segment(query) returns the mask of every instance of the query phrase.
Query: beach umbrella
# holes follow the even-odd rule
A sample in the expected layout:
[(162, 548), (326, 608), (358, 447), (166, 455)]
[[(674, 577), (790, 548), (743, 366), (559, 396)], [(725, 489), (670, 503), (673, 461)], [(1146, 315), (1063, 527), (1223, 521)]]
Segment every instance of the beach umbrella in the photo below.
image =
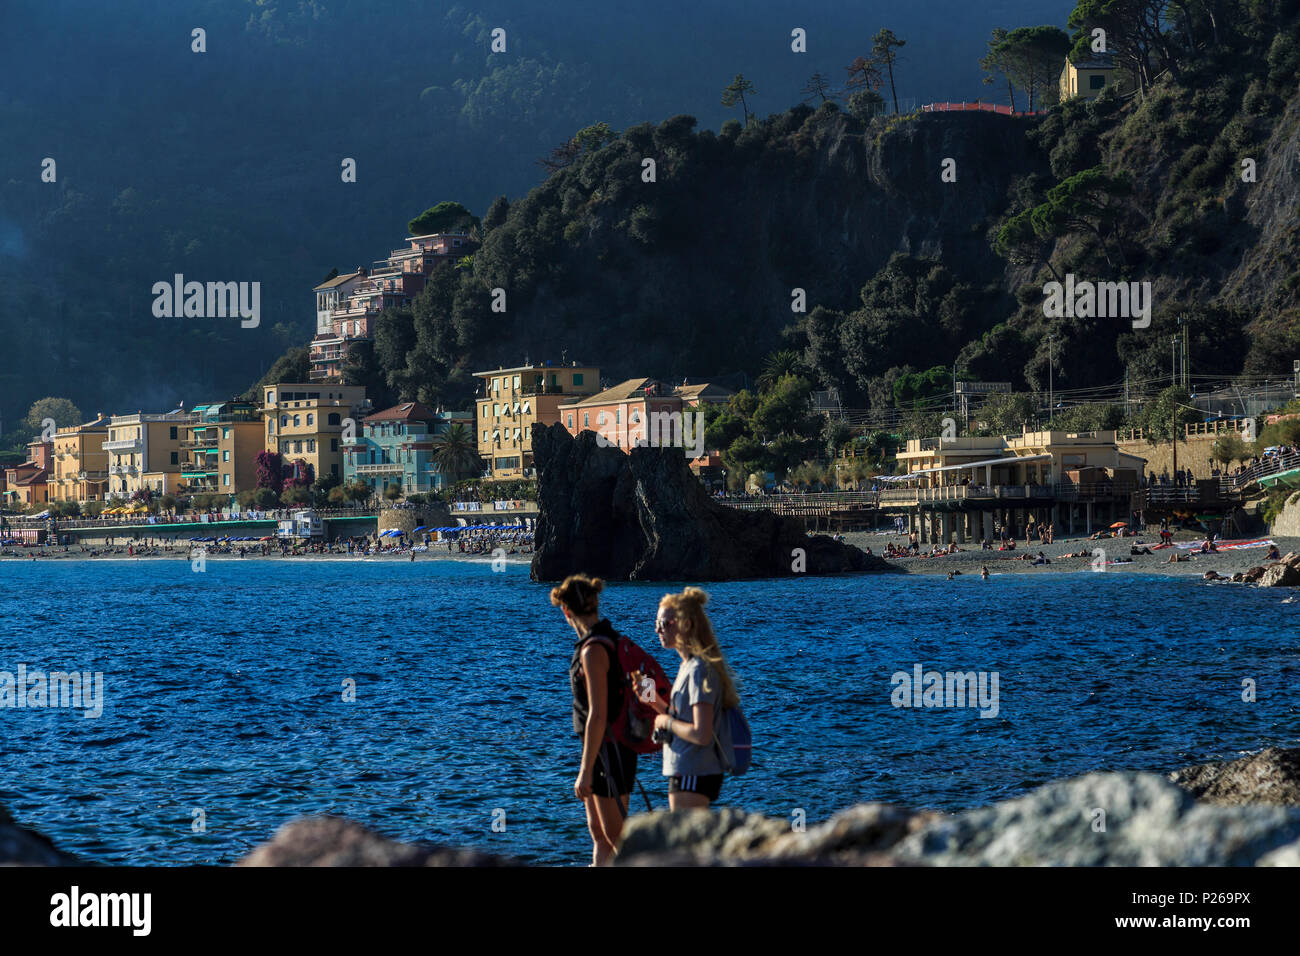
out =
[(1123, 528), (1128, 526), (1127, 522), (1122, 521), (1118, 521), (1108, 526), (1112, 529)]

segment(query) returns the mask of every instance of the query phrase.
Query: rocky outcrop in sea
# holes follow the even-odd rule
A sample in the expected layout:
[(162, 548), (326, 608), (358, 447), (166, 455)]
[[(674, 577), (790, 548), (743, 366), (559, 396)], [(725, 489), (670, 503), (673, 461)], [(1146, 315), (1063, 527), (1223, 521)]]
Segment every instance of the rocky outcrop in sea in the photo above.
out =
[(599, 445), (594, 432), (584, 431), (575, 438), (560, 424), (533, 427), (532, 441), (538, 476), (539, 517), (530, 576), (537, 581), (560, 580), (572, 573), (585, 573), (612, 580), (707, 581), (898, 570), (884, 560), (824, 536), (808, 537), (798, 521), (763, 511), (741, 511), (714, 502), (691, 473), (681, 449), (640, 447), (628, 451)]

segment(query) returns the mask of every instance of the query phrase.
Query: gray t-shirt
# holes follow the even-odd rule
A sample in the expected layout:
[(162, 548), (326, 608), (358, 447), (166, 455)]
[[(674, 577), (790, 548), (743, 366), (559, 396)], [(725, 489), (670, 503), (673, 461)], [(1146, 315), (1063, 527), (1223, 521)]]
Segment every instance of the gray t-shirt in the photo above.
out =
[[(692, 657), (682, 663), (675, 679), (670, 698), (670, 713), (677, 719), (691, 723), (694, 719), (693, 706), (698, 703), (713, 704), (715, 727), (722, 690), (721, 684), (712, 667), (700, 657)], [(693, 745), (674, 734), (670, 741), (664, 745), (663, 775), (668, 776), (702, 776), (720, 774), (724, 772), (712, 740), (704, 746)]]

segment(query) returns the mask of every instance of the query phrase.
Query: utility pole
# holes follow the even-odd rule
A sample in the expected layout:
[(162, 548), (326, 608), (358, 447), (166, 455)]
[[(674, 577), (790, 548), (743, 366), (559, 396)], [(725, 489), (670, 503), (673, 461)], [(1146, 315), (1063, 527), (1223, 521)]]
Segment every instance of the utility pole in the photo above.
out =
[(1048, 334), (1049, 354), (1049, 394), (1048, 425), (1049, 431), (1051, 426), (1051, 421), (1054, 415), (1054, 367), (1053, 344), (1053, 336)]
[(1173, 445), (1172, 450), (1172, 472), (1176, 483), (1178, 470), (1177, 459), (1177, 445), (1178, 437), (1176, 433), (1178, 402), (1171, 402), (1171, 436)]

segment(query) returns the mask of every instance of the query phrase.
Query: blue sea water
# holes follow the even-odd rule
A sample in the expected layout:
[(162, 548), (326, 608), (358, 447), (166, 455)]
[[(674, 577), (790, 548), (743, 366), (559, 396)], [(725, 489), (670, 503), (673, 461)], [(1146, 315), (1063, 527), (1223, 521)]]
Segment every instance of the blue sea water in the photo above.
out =
[[(522, 562), (495, 574), (487, 561), (210, 560), (202, 574), (176, 561), (0, 562), (0, 669), (103, 671), (105, 704), (98, 720), (68, 709), (0, 709), (0, 806), (68, 851), (104, 864), (220, 864), (234, 861), (297, 815), (326, 812), (345, 815), (396, 839), (481, 848), (550, 864), (584, 864), (591, 854), (581, 806), (571, 795), (580, 745), (572, 733), (567, 671), (574, 635)], [(810, 824), (858, 801), (877, 800), (955, 811), (1016, 795), (1051, 780), (1095, 770), (1164, 770), (1273, 745), (1294, 745), (1300, 732), (1298, 604), (1285, 604), (1279, 591), (1206, 584), (1196, 579), (1076, 572), (978, 576), (863, 576), (714, 584), (708, 609), (742, 688), (757, 747), (752, 772), (726, 781), (721, 802), (785, 818), (802, 809)], [(975, 708), (900, 708), (891, 704), (891, 674), (922, 669), (999, 672), (999, 713), (987, 719)], [(610, 584), (602, 607), (616, 626), (656, 652), (671, 677), (678, 658), (658, 647), (651, 625), (664, 584)], [(657, 808), (666, 804), (660, 759), (643, 757), (639, 776)], [(1242, 701), (1244, 679), (1256, 682), (1257, 701)], [(342, 699), (348, 679), (356, 682), (355, 702)]]

